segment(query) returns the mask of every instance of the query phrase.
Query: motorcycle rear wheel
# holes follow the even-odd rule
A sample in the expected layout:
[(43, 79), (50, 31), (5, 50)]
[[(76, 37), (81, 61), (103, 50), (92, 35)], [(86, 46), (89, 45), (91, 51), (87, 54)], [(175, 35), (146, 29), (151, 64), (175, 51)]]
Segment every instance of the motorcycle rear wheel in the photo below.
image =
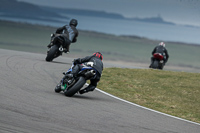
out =
[(48, 53), (47, 54), (46, 61), (50, 62), (55, 58), (56, 52), (60, 51), (59, 50), (59, 47), (57, 45), (53, 45), (50, 49)]
[(159, 65), (159, 62), (156, 60), (155, 59), (152, 65), (153, 70), (154, 69), (158, 69)]
[(65, 96), (71, 97), (81, 89), (86, 82), (86, 79), (85, 78), (81, 76), (82, 77), (79, 77), (78, 81), (71, 87), (70, 88), (65, 90), (64, 92)]

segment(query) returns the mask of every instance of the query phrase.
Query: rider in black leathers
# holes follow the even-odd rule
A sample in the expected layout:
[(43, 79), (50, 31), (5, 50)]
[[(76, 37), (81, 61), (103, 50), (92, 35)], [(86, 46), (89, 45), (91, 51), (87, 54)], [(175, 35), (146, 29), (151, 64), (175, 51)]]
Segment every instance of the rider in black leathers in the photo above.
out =
[(88, 64), (86, 63), (90, 62), (90, 65), (92, 61), (92, 67), (97, 71), (95, 79), (91, 79), (90, 82), (89, 86), (84, 89), (79, 91), (80, 94), (86, 93), (87, 92), (92, 91), (96, 88), (97, 84), (100, 80), (103, 69), (103, 63), (102, 61), (103, 57), (101, 53), (100, 52), (96, 52), (91, 56), (87, 56), (83, 58), (79, 58), (74, 60), (74, 62), (75, 66), (72, 68), (72, 72), (66, 76), (71, 77), (76, 77), (78, 73), (81, 70), (82, 66), (83, 68), (82, 63), (84, 64)]
[[(169, 56), (167, 49), (165, 47), (165, 43), (164, 42), (160, 42), (159, 45), (154, 48), (152, 52), (152, 56), (154, 53), (161, 53), (163, 55), (164, 59), (163, 58), (164, 62), (164, 66), (166, 62), (167, 63)], [(149, 67), (151, 68), (151, 66), (154, 60), (154, 57), (151, 57), (151, 63)]]
[(76, 28), (77, 24), (78, 26), (78, 21), (75, 19), (71, 19), (69, 23), (69, 25), (66, 25), (57, 29), (56, 32), (57, 33), (53, 35), (51, 39), (51, 43), (46, 47), (50, 48), (54, 42), (55, 42), (59, 39), (58, 37), (60, 36), (64, 38), (64, 42), (62, 42), (64, 45), (64, 52), (70, 53), (69, 52), (69, 47), (71, 43), (75, 43), (77, 40), (78, 34), (79, 34), (77, 29)]

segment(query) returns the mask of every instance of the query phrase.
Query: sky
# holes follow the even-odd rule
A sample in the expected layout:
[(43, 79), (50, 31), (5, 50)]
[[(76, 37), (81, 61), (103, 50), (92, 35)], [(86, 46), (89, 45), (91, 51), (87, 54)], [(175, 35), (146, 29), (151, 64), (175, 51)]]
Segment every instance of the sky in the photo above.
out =
[(104, 11), (110, 13), (117, 13), (123, 15), (123, 16), (128, 18), (135, 17), (143, 18), (147, 17), (151, 17), (162, 16), (165, 21), (168, 21), (173, 22), (177, 24), (200, 26), (200, 0), (17, 0), (27, 2), (38, 5), (48, 6), (62, 8), (67, 8), (84, 9), (91, 10)]

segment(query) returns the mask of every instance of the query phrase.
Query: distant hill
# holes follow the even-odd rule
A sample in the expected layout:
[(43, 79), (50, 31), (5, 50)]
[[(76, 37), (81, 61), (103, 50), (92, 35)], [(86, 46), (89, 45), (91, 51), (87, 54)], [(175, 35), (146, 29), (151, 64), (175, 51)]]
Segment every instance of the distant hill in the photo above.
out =
[(54, 20), (50, 18), (55, 17), (61, 17), (60, 15), (54, 12), (52, 12), (44, 10), (38, 6), (24, 2), (20, 2), (15, 0), (0, 0), (0, 16), (5, 17), (23, 18), (26, 19), (26, 18), (31, 19), (48, 20), (54, 21)]
[(49, 7), (41, 6), (41, 8), (47, 11), (52, 11), (59, 14), (68, 14), (79, 15), (83, 16), (98, 17), (106, 18), (119, 19), (125, 19), (122, 15), (114, 13), (108, 13), (104, 11), (99, 11), (89, 10), (75, 9), (71, 9), (57, 8)]
[(47, 11), (52, 11), (58, 14), (66, 14), (79, 15), (83, 16), (98, 17), (114, 19), (122, 19), (138, 21), (145, 22), (154, 23), (158, 23), (169, 24), (173, 25), (175, 23), (169, 22), (164, 21), (162, 17), (159, 14), (157, 17), (143, 18), (126, 18), (122, 15), (115, 13), (108, 13), (104, 11), (85, 10), (79, 9), (71, 9), (57, 8), (41, 6), (41, 8)]
[(173, 23), (164, 21), (161, 16), (154, 17), (148, 18), (126, 18), (122, 15), (115, 13), (108, 13), (104, 11), (85, 10), (77, 9), (73, 9), (55, 8), (51, 7), (39, 6), (25, 2), (21, 2), (16, 0), (0, 0), (0, 16), (5, 17), (15, 18), (30, 19), (34, 19), (46, 21), (50, 21), (55, 22), (53, 21), (62, 22), (56, 18), (61, 18), (63, 17), (62, 14), (65, 14), (65, 19), (68, 14), (74, 15), (87, 16), (94, 17), (98, 17), (114, 19), (122, 19), (138, 21), (139, 21), (151, 23), (173, 24), (175, 23)]
[(162, 17), (158, 15), (157, 17), (145, 18), (131, 18), (131, 20), (140, 21), (144, 22), (157, 23), (167, 24), (174, 25), (174, 23), (170, 22), (164, 21)]

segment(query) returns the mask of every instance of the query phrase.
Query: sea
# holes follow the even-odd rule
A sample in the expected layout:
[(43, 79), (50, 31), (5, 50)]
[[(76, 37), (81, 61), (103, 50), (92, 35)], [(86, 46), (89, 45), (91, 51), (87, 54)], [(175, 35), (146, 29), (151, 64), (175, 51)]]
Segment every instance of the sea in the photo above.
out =
[(129, 20), (116, 19), (97, 17), (84, 16), (76, 15), (66, 15), (68, 16), (56, 20), (59, 20), (59, 22), (51, 21), (47, 21), (28, 19), (13, 18), (1, 17), (0, 19), (3, 20), (8, 20), (18, 22), (24, 22), (33, 24), (37, 24), (49, 26), (60, 27), (64, 25), (69, 23), (69, 19), (67, 17), (74, 18), (78, 20), (78, 24), (77, 29), (91, 31), (99, 32), (108, 34), (119, 35), (137, 36), (162, 41), (181, 42), (191, 44), (200, 45), (200, 27), (187, 26), (181, 25), (174, 25), (158, 23), (152, 23)]

